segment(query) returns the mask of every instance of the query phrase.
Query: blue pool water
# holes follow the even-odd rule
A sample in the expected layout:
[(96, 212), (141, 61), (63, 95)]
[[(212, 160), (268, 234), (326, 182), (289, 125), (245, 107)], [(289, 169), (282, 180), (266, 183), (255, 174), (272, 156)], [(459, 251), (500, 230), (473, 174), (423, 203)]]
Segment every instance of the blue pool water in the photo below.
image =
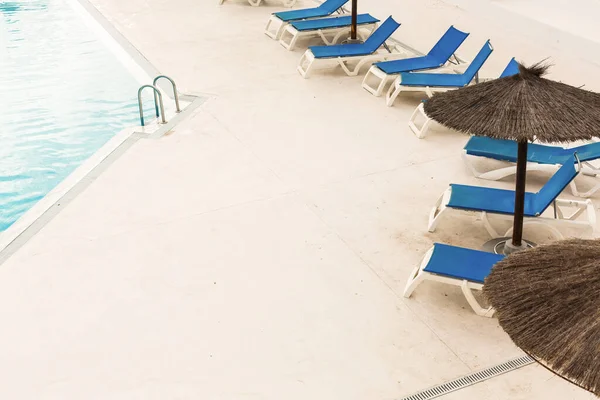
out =
[(0, 232), (7, 228), (118, 132), (127, 127), (137, 125), (137, 89), (140, 84), (86, 25), (84, 19), (64, 0), (26, 0), (0, 1)]

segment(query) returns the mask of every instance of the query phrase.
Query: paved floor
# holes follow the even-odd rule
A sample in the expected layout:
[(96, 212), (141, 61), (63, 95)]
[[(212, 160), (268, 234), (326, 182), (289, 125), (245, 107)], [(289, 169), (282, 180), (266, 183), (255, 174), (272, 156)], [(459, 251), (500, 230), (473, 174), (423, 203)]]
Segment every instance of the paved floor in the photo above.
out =
[[(421, 96), (404, 96), (392, 109), (360, 88), (360, 78), (346, 78), (336, 70), (303, 81), (294, 69), (301, 52), (288, 52), (261, 33), (272, 7), (250, 8), (246, 3), (231, 1), (220, 7), (212, 1), (172, 0), (94, 0), (94, 4), (160, 71), (174, 76), (184, 92), (210, 94), (209, 100), (169, 135), (159, 140), (141, 139), (12, 257), (0, 269), (0, 314), (2, 318), (0, 357), (0, 397), (15, 399), (365, 399), (394, 399), (522, 354), (493, 320), (474, 316), (458, 289), (437, 284), (424, 284), (409, 301), (400, 296), (408, 274), (433, 241), (476, 247), (488, 239), (480, 220), (467, 214), (445, 220), (434, 235), (425, 231), (430, 206), (451, 181), (511, 187), (511, 179), (499, 183), (479, 182), (468, 174), (459, 157), (465, 137), (436, 126), (426, 140), (415, 139), (405, 123)], [(589, 399), (587, 394), (534, 365), (447, 396), (452, 399)], [(424, 11), (440, 9), (426, 36), (412, 39), (409, 44), (418, 46), (445, 28), (447, 9), (465, 21), (469, 12), (448, 3), (425, 1), (410, 15), (406, 4), (408, 30)], [(490, 61), (490, 75), (500, 72), (513, 48)], [(592, 63), (583, 60), (577, 79), (591, 78)], [(529, 188), (537, 188), (548, 175), (533, 174)], [(372, 2), (375, 10), (385, 10), (385, 1)], [(478, 36), (467, 50), (479, 47)]]

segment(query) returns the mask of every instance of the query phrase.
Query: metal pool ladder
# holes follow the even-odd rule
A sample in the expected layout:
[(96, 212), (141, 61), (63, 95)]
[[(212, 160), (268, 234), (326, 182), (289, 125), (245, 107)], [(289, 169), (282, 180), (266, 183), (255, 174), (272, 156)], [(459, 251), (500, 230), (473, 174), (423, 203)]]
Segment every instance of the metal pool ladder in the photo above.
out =
[(142, 100), (141, 96), (144, 89), (149, 88), (153, 90), (153, 93), (156, 118), (161, 117), (161, 123), (164, 124), (167, 122), (165, 116), (163, 99), (162, 95), (160, 91), (156, 86), (157, 82), (161, 79), (167, 79), (171, 83), (173, 91), (176, 108), (176, 112), (179, 113), (181, 112), (178, 93), (176, 84), (173, 79), (165, 75), (158, 75), (153, 81), (152, 85), (149, 84), (141, 86), (138, 91), (138, 103), (140, 119), (141, 126), (145, 126), (143, 111)]

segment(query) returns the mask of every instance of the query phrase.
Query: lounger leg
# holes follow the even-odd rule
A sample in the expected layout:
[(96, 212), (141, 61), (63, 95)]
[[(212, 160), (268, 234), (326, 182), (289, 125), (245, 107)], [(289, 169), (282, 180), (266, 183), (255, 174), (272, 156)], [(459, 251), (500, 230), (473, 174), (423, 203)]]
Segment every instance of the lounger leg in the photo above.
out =
[(412, 294), (415, 289), (419, 286), (422, 281), (426, 280), (426, 274), (422, 271), (428, 264), (430, 260), (434, 250), (433, 246), (427, 252), (421, 261), (420, 265), (416, 266), (409, 277), (403, 294), (405, 298), (409, 298)]
[[(381, 55), (377, 56), (377, 55), (362, 57), (357, 63), (354, 69), (350, 70), (347, 66), (347, 62), (342, 58), (338, 58), (337, 60), (346, 74), (349, 76), (355, 76), (359, 74), (361, 68), (368, 63), (373, 63), (373, 62), (382, 60)], [(383, 60), (387, 59), (387, 57), (384, 57)]]
[(446, 204), (443, 204), (445, 199), (447, 199), (449, 195), (450, 187), (439, 197), (435, 204), (430, 213), (428, 225), (428, 232), (434, 232), (437, 226), (442, 215), (447, 209)]
[(386, 95), (386, 103), (388, 107), (391, 107), (398, 96), (402, 90), (402, 86), (397, 78), (390, 87)]
[(358, 73), (362, 64), (362, 60), (356, 65), (354, 69), (349, 69), (347, 65), (347, 61), (346, 61), (342, 58), (338, 57), (337, 61), (344, 71), (348, 76), (354, 76), (358, 75)]
[(573, 180), (569, 185), (571, 189), (573, 195), (579, 197), (586, 198), (590, 197), (597, 192), (600, 188), (600, 183), (595, 185), (589, 190), (585, 192), (581, 193), (577, 188), (577, 186), (575, 180)]
[(588, 199), (586, 202), (586, 207), (589, 225), (591, 226), (592, 234), (596, 234), (596, 227), (597, 223), (596, 210), (592, 201)]
[(481, 214), (481, 218), (485, 228), (490, 236), (493, 238), (496, 238), (501, 237), (500, 233), (492, 226), (489, 220), (487, 212), (483, 211)]
[(249, 0), (247, 1), (251, 4), (249, 5), (255, 6), (259, 6), (261, 4), (262, 0)]
[(600, 169), (596, 168), (594, 165), (589, 162), (583, 162), (582, 165), (582, 174), (588, 176), (594, 176), (594, 177), (600, 174)]
[[(288, 24), (281, 34), (279, 40), (279, 42), (283, 47), (289, 51), (293, 50), (299, 37), (298, 31)], [(287, 39), (289, 36), (289, 42)]]
[(317, 30), (317, 34), (321, 39), (325, 45), (330, 45), (335, 43), (335, 38), (334, 36), (334, 40), (329, 40), (322, 30)]
[[(322, 37), (323, 40), (327, 45), (332, 44), (337, 44), (341, 37), (342, 37), (345, 35), (349, 35), (349, 31), (347, 30), (340, 30), (333, 38), (331, 41), (327, 41), (323, 34)], [(318, 32), (321, 33), (321, 31)]]
[[(410, 118), (408, 123), (409, 127), (416, 136), (420, 139), (425, 137), (428, 130), (430, 124), (432, 120), (425, 113), (423, 107), (424, 107), (422, 102), (415, 110), (412, 114)], [(425, 120), (425, 121), (420, 129), (417, 127), (415, 123), (417, 116), (422, 116)]]
[(494, 315), (495, 311), (491, 306), (486, 308), (482, 307), (474, 296), (467, 280), (462, 282), (461, 287), (463, 293), (467, 301), (473, 310), (477, 315), (487, 317), (491, 317)]
[[(389, 76), (379, 69), (377, 66), (373, 65), (367, 72), (364, 78), (362, 83), (362, 87), (367, 91), (377, 97), (380, 97), (388, 81)], [(370, 83), (371, 81), (378, 84), (371, 86)]]
[[(564, 235), (557, 229), (553, 226), (549, 225), (548, 223), (544, 223), (540, 221), (527, 221), (523, 223), (523, 230), (525, 227), (529, 227), (537, 225), (549, 231), (552, 239), (555, 240), (560, 240), (564, 239)], [(513, 226), (504, 234), (504, 237), (511, 237), (513, 232)]]
[[(572, 221), (582, 227), (582, 225), (591, 229), (593, 234), (595, 234), (597, 221), (596, 212), (593, 202), (589, 199), (582, 201), (558, 199), (553, 204), (557, 220)], [(565, 217), (562, 207), (575, 207), (576, 211)], [(575, 220), (585, 212), (587, 215), (587, 219), (586, 224)]]
[[(481, 179), (492, 180), (496, 181), (515, 174), (516, 172), (516, 165), (514, 165), (489, 171), (482, 171), (476, 168), (474, 164), (471, 160), (473, 156), (467, 154), (464, 150), (461, 155), (461, 156), (465, 164), (474, 176)], [(530, 171), (534, 169), (531, 167)]]
[(315, 58), (313, 54), (310, 50), (307, 50), (303, 55), (300, 60), (299, 64), (297, 68), (298, 71), (301, 75), (305, 79), (309, 77), (311, 70), (315, 60)]
[[(287, 24), (276, 16), (272, 14), (269, 19), (265, 28), (264, 33), (271, 38), (275, 40), (279, 40), (283, 31), (287, 25)], [(273, 26), (277, 27), (273, 30), (269, 30)]]

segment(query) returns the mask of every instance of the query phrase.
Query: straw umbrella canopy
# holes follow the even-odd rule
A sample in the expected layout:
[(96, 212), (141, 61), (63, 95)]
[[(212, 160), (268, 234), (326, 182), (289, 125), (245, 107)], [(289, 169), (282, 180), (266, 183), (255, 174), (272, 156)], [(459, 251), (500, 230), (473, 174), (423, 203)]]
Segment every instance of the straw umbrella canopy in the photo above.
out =
[(500, 324), (518, 347), (556, 374), (600, 397), (600, 240), (570, 239), (514, 253), (505, 258), (494, 266), (484, 285), (483, 292), (490, 303), (496, 310)]
[(492, 138), (513, 140), (518, 142), (514, 229), (511, 249), (522, 249), (522, 236), (527, 158), (527, 143), (534, 140), (542, 142), (569, 142), (593, 138), (600, 130), (600, 98), (599, 94), (547, 79), (543, 77), (549, 67), (542, 62), (529, 67), (519, 64), (519, 74), (469, 86), (452, 91), (436, 94), (424, 104), (424, 110), (427, 116), (447, 127), (472, 135), (487, 136)]

